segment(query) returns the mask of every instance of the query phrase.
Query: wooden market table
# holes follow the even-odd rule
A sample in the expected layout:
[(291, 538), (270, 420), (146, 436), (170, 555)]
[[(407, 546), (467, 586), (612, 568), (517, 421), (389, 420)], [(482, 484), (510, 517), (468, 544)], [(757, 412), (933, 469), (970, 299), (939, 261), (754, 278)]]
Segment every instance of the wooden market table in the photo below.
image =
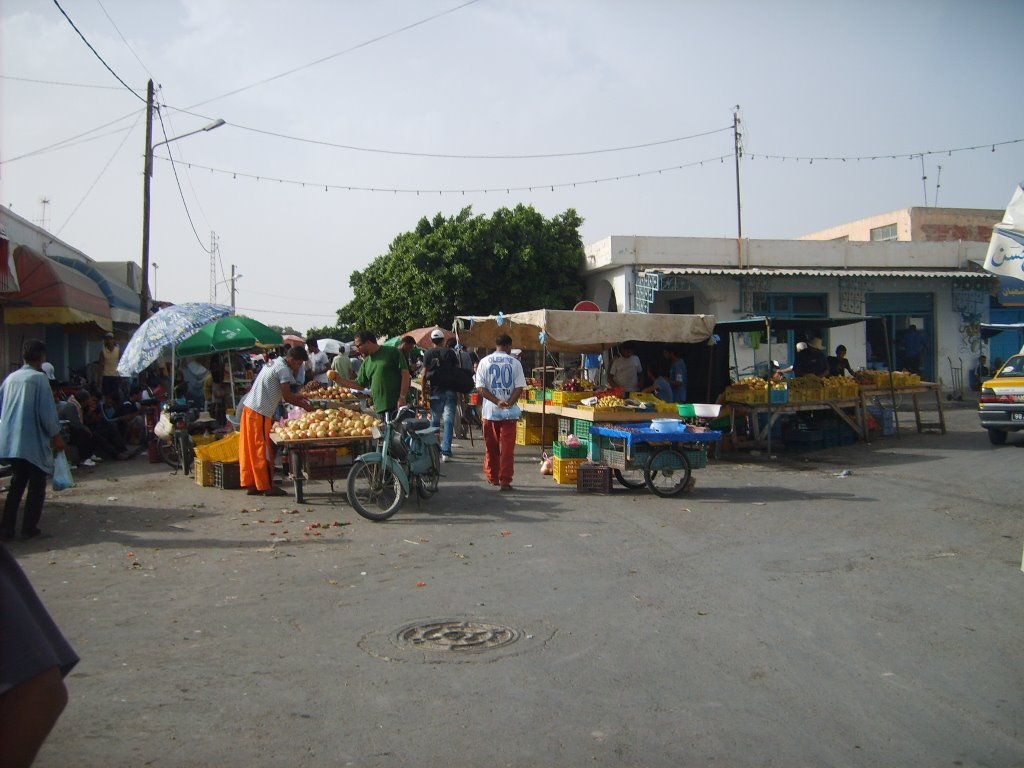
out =
[[(308, 455), (310, 451), (329, 449), (335, 450), (342, 447), (351, 447), (351, 459), (372, 448), (373, 439), (369, 437), (349, 437), (290, 439), (281, 438), (277, 433), (271, 433), (271, 439), (276, 447), (286, 449), (288, 453), (291, 475), (294, 485), (294, 496), (296, 503), (300, 504), (305, 502), (304, 482), (312, 477), (306, 476)], [(333, 494), (335, 478), (333, 471), (351, 466), (352, 460), (345, 464), (322, 467), (331, 470), (328, 479)]]
[[(946, 434), (946, 428), (941, 393), (941, 385), (933, 382), (921, 382), (913, 386), (895, 387), (891, 392), (888, 387), (860, 387), (861, 419), (866, 422), (865, 412), (867, 404), (871, 399), (891, 397), (893, 391), (897, 396), (910, 395), (913, 403), (916, 427), (918, 434), (927, 429), (938, 429), (941, 434)], [(938, 422), (922, 422), (921, 412), (919, 399), (921, 395), (930, 395), (934, 397), (938, 416)]]
[[(725, 405), (730, 408), (730, 430), (735, 439), (737, 414), (749, 416), (750, 432), (752, 436), (747, 442), (766, 446), (771, 429), (780, 416), (803, 412), (831, 410), (862, 439), (867, 441), (866, 421), (864, 417), (864, 406), (862, 398), (851, 398), (780, 403), (751, 403), (726, 401)], [(760, 414), (768, 414), (770, 409), (771, 417), (761, 426)], [(853, 409), (853, 416), (847, 413), (845, 409)]]

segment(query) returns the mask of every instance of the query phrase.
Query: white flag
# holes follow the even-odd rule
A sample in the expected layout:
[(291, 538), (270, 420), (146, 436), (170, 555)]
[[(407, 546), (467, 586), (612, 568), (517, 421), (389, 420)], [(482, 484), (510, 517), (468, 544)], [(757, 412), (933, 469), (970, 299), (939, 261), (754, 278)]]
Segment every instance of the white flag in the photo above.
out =
[(993, 273), (1012, 277), (1024, 281), (1024, 188), (1019, 184), (1004, 214), (1002, 222), (994, 227), (990, 243), (984, 264), (984, 269)]

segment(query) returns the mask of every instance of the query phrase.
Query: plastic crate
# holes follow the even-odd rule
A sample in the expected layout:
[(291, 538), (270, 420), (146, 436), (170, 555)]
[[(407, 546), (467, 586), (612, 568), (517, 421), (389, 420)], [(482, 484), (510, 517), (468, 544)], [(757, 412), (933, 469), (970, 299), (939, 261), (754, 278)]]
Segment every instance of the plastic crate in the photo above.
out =
[(594, 420), (575, 418), (573, 421), (572, 434), (574, 434), (582, 440), (590, 441), (590, 429), (594, 424)]
[(593, 395), (589, 392), (576, 392), (555, 390), (552, 393), (551, 401), (553, 405), (569, 405), (577, 403)]
[(529, 404), (534, 404), (539, 402), (539, 393), (540, 391), (535, 388), (528, 388), (526, 391), (526, 402)]
[(204, 487), (214, 487), (215, 483), (214, 474), (214, 462), (202, 459), (197, 456), (193, 465), (196, 484)]
[(869, 406), (867, 410), (878, 422), (881, 428), (883, 436), (892, 436), (896, 434), (895, 411), (891, 408), (884, 408), (876, 406)]
[(577, 492), (582, 493), (610, 494), (612, 490), (612, 469), (607, 466), (591, 462), (583, 462), (577, 470)]
[(223, 436), (210, 434), (208, 435), (193, 435), (192, 439), (194, 446), (198, 447), (211, 444), (220, 440)]
[(561, 436), (566, 436), (573, 433), (573, 422), (572, 418), (560, 417), (558, 419), (558, 434)]
[(770, 390), (770, 402), (774, 404), (784, 404), (789, 402), (789, 393), (787, 389), (776, 389), (774, 388)]
[(224, 490), (233, 490), (240, 489), (241, 485), (240, 480), (240, 467), (238, 462), (213, 462), (214, 476), (214, 483), (217, 488)]
[(543, 432), (540, 426), (528, 426), (526, 422), (522, 421), (517, 422), (516, 431), (516, 444), (521, 446), (528, 445), (540, 445), (543, 439), (543, 443), (553, 443), (557, 435), (554, 421), (550, 420), (548, 425)]
[(556, 456), (553, 461), (553, 475), (556, 483), (561, 484), (576, 484), (579, 467), (584, 463), (585, 458), (560, 458)]
[(726, 399), (733, 402), (748, 404), (764, 403), (768, 401), (767, 390), (761, 388), (755, 389), (747, 387), (730, 387), (727, 391)]
[(589, 445), (584, 443), (579, 446), (570, 446), (560, 442), (555, 442), (552, 447), (555, 458), (566, 459), (583, 459), (587, 457)]

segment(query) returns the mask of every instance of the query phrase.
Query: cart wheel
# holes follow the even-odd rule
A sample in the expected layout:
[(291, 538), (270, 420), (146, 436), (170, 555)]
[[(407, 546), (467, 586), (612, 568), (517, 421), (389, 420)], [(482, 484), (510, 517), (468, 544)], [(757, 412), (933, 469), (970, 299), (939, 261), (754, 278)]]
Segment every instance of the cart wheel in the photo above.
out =
[(645, 476), (643, 467), (638, 467), (623, 470), (617, 469), (614, 470), (614, 475), (621, 485), (629, 489), (637, 489), (645, 487)]
[(397, 476), (388, 468), (384, 468), (378, 463), (368, 463), (358, 458), (353, 464), (348, 477), (347, 486), (347, 494), (349, 502), (360, 516), (375, 522), (385, 521), (395, 514), (405, 501), (405, 493)]
[(661, 497), (670, 497), (681, 493), (688, 486), (691, 476), (691, 469), (689, 461), (684, 453), (674, 448), (666, 447), (652, 453), (644, 469), (645, 482), (651, 492)]

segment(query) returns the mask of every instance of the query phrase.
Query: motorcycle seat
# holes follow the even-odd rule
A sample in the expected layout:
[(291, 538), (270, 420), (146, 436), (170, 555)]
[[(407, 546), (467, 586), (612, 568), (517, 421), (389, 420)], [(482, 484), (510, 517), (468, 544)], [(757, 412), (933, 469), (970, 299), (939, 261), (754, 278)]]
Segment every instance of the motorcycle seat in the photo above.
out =
[(402, 430), (407, 434), (411, 434), (427, 428), (431, 425), (430, 419), (410, 419), (400, 423)]

